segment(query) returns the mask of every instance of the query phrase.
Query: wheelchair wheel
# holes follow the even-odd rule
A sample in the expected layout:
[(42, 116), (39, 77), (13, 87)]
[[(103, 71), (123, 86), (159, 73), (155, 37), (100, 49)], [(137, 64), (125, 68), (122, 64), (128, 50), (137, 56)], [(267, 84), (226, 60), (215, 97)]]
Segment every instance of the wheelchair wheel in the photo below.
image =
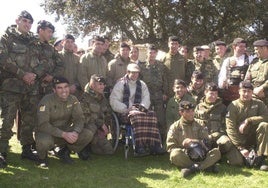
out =
[(116, 150), (118, 145), (120, 133), (120, 128), (119, 121), (117, 117), (116, 113), (112, 112), (112, 115), (110, 120), (107, 125), (108, 125), (109, 131), (107, 137), (107, 138), (111, 143), (113, 147), (114, 151)]

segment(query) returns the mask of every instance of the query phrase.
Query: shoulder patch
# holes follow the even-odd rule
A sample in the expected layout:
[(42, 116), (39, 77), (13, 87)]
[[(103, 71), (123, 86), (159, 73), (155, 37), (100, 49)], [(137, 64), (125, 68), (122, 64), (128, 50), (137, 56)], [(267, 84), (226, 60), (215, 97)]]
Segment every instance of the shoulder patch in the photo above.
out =
[(40, 113), (41, 112), (44, 112), (46, 107), (44, 106), (46, 105), (41, 105), (39, 108)]

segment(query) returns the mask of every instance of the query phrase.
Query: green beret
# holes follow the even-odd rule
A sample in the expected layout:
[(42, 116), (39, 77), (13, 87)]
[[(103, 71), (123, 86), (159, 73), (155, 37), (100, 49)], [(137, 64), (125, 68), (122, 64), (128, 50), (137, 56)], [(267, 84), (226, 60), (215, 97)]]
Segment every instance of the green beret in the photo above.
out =
[(106, 82), (105, 78), (101, 75), (97, 74), (93, 74), (91, 77), (91, 81), (92, 80), (96, 82), (100, 82), (104, 84), (106, 83)]
[(31, 20), (33, 22), (34, 21), (32, 15), (28, 12), (25, 10), (21, 12), (18, 16), (18, 18), (25, 18)]
[(205, 87), (205, 90), (210, 91), (218, 91), (218, 86), (213, 82), (209, 82), (211, 83), (207, 83)]
[(57, 84), (65, 83), (69, 84), (68, 78), (67, 80), (65, 77), (55, 76), (52, 81), (53, 85), (54, 88)]
[(242, 81), (241, 83), (240, 81), (239, 88), (242, 89), (249, 89), (253, 90), (253, 86), (250, 81)]
[(37, 34), (40, 28), (43, 29), (50, 28), (53, 32), (54, 34), (55, 28), (50, 22), (45, 20), (42, 20), (38, 22), (37, 27)]

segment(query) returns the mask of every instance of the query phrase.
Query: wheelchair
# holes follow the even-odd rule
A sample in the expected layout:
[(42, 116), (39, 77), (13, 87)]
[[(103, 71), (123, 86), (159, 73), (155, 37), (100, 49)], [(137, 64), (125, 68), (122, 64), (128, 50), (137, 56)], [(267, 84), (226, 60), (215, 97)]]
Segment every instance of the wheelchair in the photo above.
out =
[(123, 124), (119, 119), (119, 118), (115, 112), (112, 112), (112, 114), (111, 118), (108, 123), (108, 127), (109, 131), (107, 137), (107, 138), (111, 143), (113, 147), (113, 148), (115, 152), (119, 144), (119, 142), (121, 139), (124, 143), (124, 155), (125, 159), (127, 159), (129, 154), (130, 147), (132, 146), (134, 152), (135, 150), (135, 145), (134, 136), (132, 128), (133, 127), (129, 124)]

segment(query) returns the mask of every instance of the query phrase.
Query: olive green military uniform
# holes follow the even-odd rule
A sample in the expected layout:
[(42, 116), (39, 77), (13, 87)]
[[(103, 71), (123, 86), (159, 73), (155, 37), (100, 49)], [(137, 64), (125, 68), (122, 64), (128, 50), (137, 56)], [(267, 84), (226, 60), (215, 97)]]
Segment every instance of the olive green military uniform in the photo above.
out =
[[(169, 130), (167, 137), (167, 150), (170, 154), (170, 159), (171, 163), (179, 167), (183, 168), (187, 168), (193, 165), (195, 162), (191, 160), (187, 154), (186, 155), (186, 150), (183, 146), (183, 141), (187, 138), (196, 139), (200, 141), (204, 139), (208, 139), (208, 133), (207, 129), (203, 127), (195, 121), (190, 122), (181, 117), (180, 120), (179, 120), (172, 124)], [(214, 149), (208, 151), (208, 152), (204, 161), (199, 162), (198, 161), (200, 170), (203, 170), (213, 165), (221, 158), (221, 154), (218, 148), (214, 148)]]
[[(34, 143), (33, 134), (34, 127), (36, 126), (36, 120), (35, 116), (36, 112), (36, 108), (39, 100), (39, 79), (44, 75), (43, 63), (38, 58), (38, 54), (37, 41), (31, 32), (24, 36), (17, 29), (16, 25), (9, 26), (5, 33), (1, 36), (0, 43), (0, 56), (1, 60), (0, 63), (1, 77), (0, 81), (1, 86), (0, 103), (0, 152), (7, 152), (9, 140), (13, 134), (11, 130), (14, 124), (14, 120), (16, 116), (17, 110), (20, 110), (22, 119), (20, 135), (20, 140), (22, 145), (30, 145)], [(22, 79), (27, 72), (36, 74), (36, 79), (33, 85), (27, 85)]]
[(141, 70), (141, 80), (143, 80), (146, 84), (148, 88), (150, 93), (151, 107), (155, 111), (157, 116), (160, 133), (163, 139), (164, 137), (165, 139), (167, 131), (166, 130), (165, 111), (163, 98), (163, 94), (167, 96), (168, 92), (167, 71), (167, 69), (165, 65), (157, 61), (156, 62), (156, 63), (150, 65), (148, 61), (144, 64), (140, 64)]
[(190, 83), (191, 78), (192, 74), (195, 70), (200, 70), (204, 76), (204, 82), (207, 83), (212, 82), (217, 83), (218, 81), (218, 71), (216, 67), (211, 60), (206, 60), (201, 63), (200, 63), (195, 60), (191, 60), (187, 62), (186, 71), (186, 82), (189, 83)]
[(265, 97), (260, 99), (267, 105), (268, 105), (268, 59), (262, 59), (264, 60), (258, 59), (254, 59), (252, 63), (250, 64), (246, 75), (246, 79), (249, 79), (252, 84), (253, 84), (254, 88), (261, 86), (264, 88)]
[[(36, 143), (38, 155), (40, 159), (44, 159), (46, 156), (48, 151), (53, 148), (56, 144), (61, 147), (67, 146), (71, 151), (80, 152), (93, 138), (93, 132), (88, 129), (84, 129), (84, 120), (85, 120), (81, 106), (78, 100), (74, 95), (70, 95), (66, 101), (62, 101), (56, 94), (52, 93), (47, 95), (43, 97), (38, 106), (38, 110), (37, 114), (38, 120), (38, 126), (36, 132)], [(67, 143), (62, 137), (63, 131), (68, 132), (76, 131), (79, 135), (78, 140), (72, 144)]]
[[(63, 61), (60, 56), (58, 52), (56, 51), (52, 45), (47, 42), (39, 42), (40, 58), (44, 63), (45, 74), (44, 77), (47, 74), (54, 77), (55, 76), (62, 76), (64, 71), (64, 65)], [(49, 83), (41, 80), (40, 83), (40, 94), (44, 96), (46, 94), (48, 94), (52, 92), (52, 83)]]
[(193, 97), (187, 93), (180, 99), (177, 99), (175, 96), (169, 99), (168, 104), (167, 102), (166, 114), (167, 130), (169, 130), (170, 125), (179, 120), (180, 119), (179, 108), (179, 103), (183, 101), (188, 101), (194, 104), (195, 104), (195, 101)]
[(109, 87), (113, 87), (118, 80), (119, 79), (123, 77), (127, 72), (127, 66), (130, 62), (130, 59), (126, 60), (125, 60), (119, 56), (119, 57), (116, 58), (112, 60), (108, 63), (107, 81), (107, 86)]
[(71, 85), (74, 84), (78, 84), (78, 73), (79, 57), (72, 52), (69, 52), (65, 50), (61, 50), (63, 51), (59, 52), (63, 62), (64, 62), (64, 71), (62, 76), (66, 78), (67, 78)]
[(174, 95), (173, 88), (172, 90), (173, 86), (174, 80), (177, 79), (185, 80), (186, 61), (186, 59), (179, 53), (174, 54), (176, 55), (172, 55), (169, 53), (168, 52), (163, 60), (163, 62), (166, 66), (168, 70), (168, 78), (167, 76), (168, 82), (168, 87), (169, 91), (168, 96), (171, 97)]
[(106, 74), (108, 69), (107, 66), (107, 62), (103, 55), (99, 56), (95, 55), (93, 52), (89, 52), (81, 57), (79, 66), (78, 71), (79, 72), (78, 77), (79, 82), (82, 88), (84, 88), (89, 81), (92, 74), (97, 74), (101, 75), (106, 78)]
[(85, 119), (85, 128), (90, 130), (94, 133), (94, 137), (91, 143), (90, 144), (92, 152), (98, 154), (112, 154), (115, 152), (114, 151), (111, 144), (107, 139), (108, 138), (102, 138), (98, 136), (98, 131), (102, 131), (101, 127), (102, 127), (111, 116), (112, 111), (106, 98), (102, 95), (97, 94), (91, 89), (87, 85), (84, 93), (81, 100), (81, 105), (84, 113)]
[(222, 154), (226, 154), (228, 161), (229, 164), (234, 164), (232, 165), (238, 164), (238, 166), (241, 162), (242, 158), (240, 157), (240, 153), (236, 148), (231, 142), (225, 131), (225, 120), (226, 110), (227, 112), (226, 106), (222, 103), (222, 99), (218, 98), (214, 103), (210, 103), (206, 102), (205, 97), (204, 97), (196, 107), (195, 110), (195, 120), (203, 126), (208, 128), (209, 136), (211, 138), (212, 142), (212, 147), (219, 147), (220, 150)]
[(114, 59), (115, 56), (108, 48), (103, 55), (105, 58), (107, 63)]
[[(238, 99), (231, 103), (228, 107), (228, 111), (226, 117), (226, 123), (227, 133), (230, 138), (232, 142), (239, 150), (243, 149), (247, 149), (249, 150), (255, 147), (259, 156), (263, 155), (267, 156), (268, 154), (268, 109), (262, 101), (255, 99), (248, 101), (244, 102)], [(247, 126), (244, 134), (239, 133), (239, 127), (241, 123), (246, 120), (250, 123)]]

